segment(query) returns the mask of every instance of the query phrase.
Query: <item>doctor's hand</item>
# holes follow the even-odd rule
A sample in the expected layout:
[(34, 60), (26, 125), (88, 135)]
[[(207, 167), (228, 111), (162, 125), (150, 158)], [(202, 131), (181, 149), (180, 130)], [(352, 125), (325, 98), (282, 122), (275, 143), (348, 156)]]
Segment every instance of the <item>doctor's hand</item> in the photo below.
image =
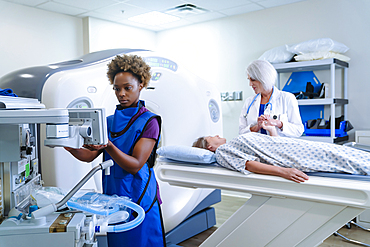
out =
[(265, 120), (263, 120), (265, 124), (265, 125), (269, 125), (279, 127), (277, 128), (282, 129), (283, 125), (282, 121), (281, 121), (277, 119), (272, 118), (268, 115), (261, 115), (260, 118)]
[(267, 120), (266, 116), (262, 115), (261, 116), (257, 118), (257, 124), (253, 125), (250, 129), (251, 131), (256, 132), (260, 131), (261, 128), (263, 128), (262, 125), (263, 122), (267, 121)]
[(295, 168), (285, 168), (280, 172), (282, 172), (281, 177), (285, 178), (289, 180), (291, 180), (298, 183), (304, 182), (309, 179), (308, 175), (307, 175), (303, 172)]
[(259, 132), (262, 127), (261, 125), (263, 121), (263, 119), (259, 117), (256, 124), (250, 126), (250, 131), (253, 132)]

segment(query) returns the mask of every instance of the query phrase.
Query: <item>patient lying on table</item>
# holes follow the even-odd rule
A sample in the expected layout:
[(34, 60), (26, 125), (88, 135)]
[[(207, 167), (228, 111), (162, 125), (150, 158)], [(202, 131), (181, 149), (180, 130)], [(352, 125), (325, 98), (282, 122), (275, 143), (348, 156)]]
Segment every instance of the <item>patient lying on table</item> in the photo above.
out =
[(286, 137), (272, 136), (251, 132), (239, 136), (226, 143), (226, 139), (218, 136), (213, 136), (201, 137), (193, 143), (193, 147), (204, 148), (214, 152), (218, 164), (226, 168), (239, 171), (246, 174), (251, 172), (269, 175), (279, 176), (299, 183), (308, 180), (308, 176), (303, 172), (332, 172), (353, 174), (370, 175), (370, 153), (349, 147), (330, 143), (318, 142)]

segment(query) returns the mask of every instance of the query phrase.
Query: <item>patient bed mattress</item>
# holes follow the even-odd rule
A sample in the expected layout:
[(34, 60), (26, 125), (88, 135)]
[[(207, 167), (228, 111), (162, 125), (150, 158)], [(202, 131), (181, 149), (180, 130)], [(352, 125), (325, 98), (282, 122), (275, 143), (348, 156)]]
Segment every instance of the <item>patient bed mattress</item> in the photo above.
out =
[(309, 176), (314, 176), (332, 178), (347, 179), (359, 181), (365, 181), (370, 182), (370, 176), (368, 175), (347, 174), (343, 173), (339, 173), (321, 172), (307, 172), (306, 174)]
[(163, 160), (158, 161), (157, 178), (173, 185), (194, 188), (214, 188), (249, 193), (253, 196), (204, 242), (200, 247), (255, 246), (299, 246), (308, 247), (317, 246), (329, 236), (366, 209), (370, 209), (370, 185), (369, 176), (326, 173), (312, 173), (309, 180), (303, 183), (298, 183), (275, 176), (263, 175), (251, 173), (247, 175), (215, 165), (205, 164), (201, 165)]

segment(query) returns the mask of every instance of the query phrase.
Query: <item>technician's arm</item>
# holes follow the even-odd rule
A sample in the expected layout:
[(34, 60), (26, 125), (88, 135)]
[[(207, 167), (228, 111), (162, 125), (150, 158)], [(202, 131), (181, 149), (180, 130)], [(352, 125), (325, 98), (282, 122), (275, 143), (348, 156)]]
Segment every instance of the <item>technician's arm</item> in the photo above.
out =
[[(102, 151), (102, 149), (100, 150), (90, 150), (85, 148), (75, 149), (67, 147), (64, 147), (67, 151), (71, 153), (74, 157), (81, 161), (88, 162), (90, 162), (94, 160), (97, 156), (99, 156)], [(106, 146), (104, 145), (100, 146), (103, 148)]]
[(156, 140), (148, 138), (142, 138), (135, 144), (132, 156), (128, 155), (124, 153), (119, 149), (110, 141), (105, 149), (108, 153), (119, 166), (126, 171), (134, 175), (142, 168), (148, 159), (151, 153), (156, 142)]
[(269, 175), (279, 176), (292, 181), (299, 183), (309, 179), (307, 175), (301, 171), (298, 170), (294, 168), (287, 168), (274, 166), (265, 164), (255, 161), (247, 161), (245, 164), (245, 169), (251, 172), (262, 174)]

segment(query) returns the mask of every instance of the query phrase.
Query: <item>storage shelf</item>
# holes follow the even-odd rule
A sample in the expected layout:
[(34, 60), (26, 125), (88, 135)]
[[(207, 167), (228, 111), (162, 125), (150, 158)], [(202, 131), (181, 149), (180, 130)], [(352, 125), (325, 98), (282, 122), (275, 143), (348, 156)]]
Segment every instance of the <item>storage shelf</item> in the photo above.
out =
[[(330, 92), (331, 98), (307, 99), (302, 99), (298, 100), (299, 106), (321, 106), (326, 105), (330, 106), (330, 112), (329, 116), (335, 118), (336, 108), (338, 106), (342, 106), (345, 120), (347, 116), (347, 106), (348, 102), (347, 95), (347, 73), (349, 65), (348, 63), (334, 58), (330, 58), (330, 59), (296, 62), (273, 64), (278, 74), (278, 82), (277, 84), (280, 89), (280, 74), (284, 73), (301, 72), (324, 70), (328, 70), (330, 74)], [(344, 142), (348, 140), (348, 135), (341, 137), (336, 137), (335, 130), (335, 121), (332, 121), (330, 125), (330, 136), (303, 136), (301, 137), (310, 140), (327, 142), (336, 143)], [(336, 69), (341, 69), (343, 72), (342, 78), (343, 92), (343, 97), (335, 98), (335, 86), (336, 82), (335, 77), (336, 73), (335, 72)]]
[(301, 105), (327, 105), (336, 104), (341, 105), (348, 104), (348, 99), (332, 98), (325, 98), (323, 99), (302, 99), (298, 100), (298, 104)]
[(329, 59), (319, 60), (310, 61), (296, 62), (285, 63), (273, 64), (278, 73), (298, 72), (303, 71), (307, 71), (326, 70), (330, 70), (332, 64), (334, 64), (336, 69), (337, 68), (348, 68), (349, 64), (346, 62), (333, 58)]

